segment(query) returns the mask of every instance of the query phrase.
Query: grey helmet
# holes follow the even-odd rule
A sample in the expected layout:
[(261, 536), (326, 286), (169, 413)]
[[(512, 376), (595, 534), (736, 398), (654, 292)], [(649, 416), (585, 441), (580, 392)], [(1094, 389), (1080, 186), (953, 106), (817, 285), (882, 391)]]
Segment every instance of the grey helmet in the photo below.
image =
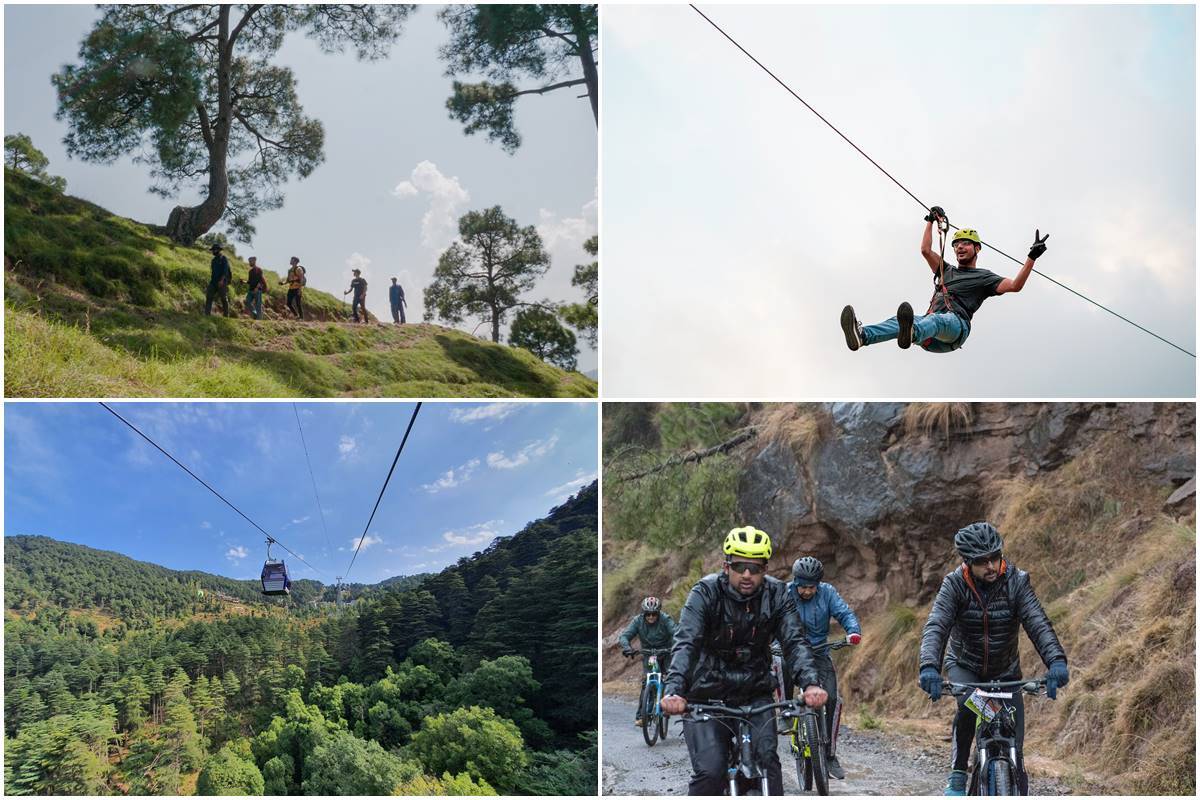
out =
[(959, 530), (955, 536), (955, 547), (965, 561), (970, 561), (1001, 552), (1003, 545), (1001, 537), (995, 527), (986, 521), (973, 523)]
[(641, 605), (642, 611), (647, 614), (655, 614), (660, 612), (661, 608), (661, 602), (658, 597), (650, 596), (644, 599)]
[(823, 563), (814, 557), (809, 556), (798, 559), (794, 562), (792, 572), (794, 578), (799, 585), (815, 585), (819, 583), (823, 577)]

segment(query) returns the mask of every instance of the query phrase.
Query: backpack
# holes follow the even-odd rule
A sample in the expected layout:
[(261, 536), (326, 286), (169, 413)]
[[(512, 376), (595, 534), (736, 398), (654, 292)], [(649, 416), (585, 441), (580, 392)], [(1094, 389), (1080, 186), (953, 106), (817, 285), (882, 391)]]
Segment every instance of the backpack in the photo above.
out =
[(306, 270), (302, 265), (297, 265), (297, 269), (299, 270), (301, 287), (306, 286), (307, 282), (306, 275)]

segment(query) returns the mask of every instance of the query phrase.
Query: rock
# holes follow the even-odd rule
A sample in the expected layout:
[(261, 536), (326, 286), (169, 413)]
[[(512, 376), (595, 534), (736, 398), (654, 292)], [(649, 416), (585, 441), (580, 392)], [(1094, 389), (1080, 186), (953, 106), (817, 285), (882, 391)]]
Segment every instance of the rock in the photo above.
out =
[(1193, 476), (1171, 494), (1165, 504), (1165, 508), (1180, 513), (1186, 513), (1187, 510), (1194, 509), (1196, 490), (1196, 478)]

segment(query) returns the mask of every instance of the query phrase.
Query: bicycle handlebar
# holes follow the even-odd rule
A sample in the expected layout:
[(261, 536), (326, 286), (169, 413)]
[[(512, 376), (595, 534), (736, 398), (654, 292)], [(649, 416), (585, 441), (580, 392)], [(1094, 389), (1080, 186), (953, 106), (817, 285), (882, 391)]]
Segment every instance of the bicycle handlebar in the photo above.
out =
[(629, 650), (628, 657), (645, 654), (661, 656), (670, 654), (672, 650), (668, 649), (648, 650), (637, 649), (635, 650)]
[(1027, 693), (1033, 695), (1039, 694), (1045, 687), (1047, 683), (1047, 678), (1043, 677), (1028, 680), (978, 682), (955, 682), (943, 680), (943, 690), (954, 696), (965, 694), (971, 689), (978, 688), (986, 690), (998, 690), (1006, 688), (1018, 688)]
[(796, 716), (808, 709), (802, 701), (794, 700), (780, 702), (751, 707), (742, 707), (713, 704), (689, 703), (685, 712), (688, 716), (699, 714), (702, 718), (723, 717), (729, 717), (745, 719), (764, 712), (776, 709), (786, 709), (782, 716), (787, 717)]
[(851, 645), (847, 637), (836, 641), (827, 642), (821, 645), (814, 646), (812, 650), (836, 650)]

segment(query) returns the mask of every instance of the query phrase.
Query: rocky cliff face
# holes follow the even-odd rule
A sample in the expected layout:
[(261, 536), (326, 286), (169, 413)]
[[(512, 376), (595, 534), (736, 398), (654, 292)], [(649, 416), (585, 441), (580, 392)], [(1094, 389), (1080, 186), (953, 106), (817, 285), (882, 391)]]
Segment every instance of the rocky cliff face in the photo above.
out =
[(1032, 479), (1051, 472), (1104, 440), (1116, 437), (1129, 455), (1125, 460), (1128, 481), (1162, 487), (1181, 496), (1172, 498), (1174, 513), (1194, 513), (1194, 484), (1195, 438), (1195, 412), (1191, 404), (972, 404), (970, 419), (946, 435), (911, 430), (903, 403), (844, 403), (827, 406), (826, 434), (802, 456), (786, 439), (762, 444), (749, 458), (737, 488), (740, 518), (769, 532), (788, 564), (799, 555), (814, 555), (825, 563), (826, 574), (852, 605), (868, 610), (896, 602), (927, 603), (953, 562), (952, 535), (960, 526), (989, 516), (1006, 482), (1016, 478)]

